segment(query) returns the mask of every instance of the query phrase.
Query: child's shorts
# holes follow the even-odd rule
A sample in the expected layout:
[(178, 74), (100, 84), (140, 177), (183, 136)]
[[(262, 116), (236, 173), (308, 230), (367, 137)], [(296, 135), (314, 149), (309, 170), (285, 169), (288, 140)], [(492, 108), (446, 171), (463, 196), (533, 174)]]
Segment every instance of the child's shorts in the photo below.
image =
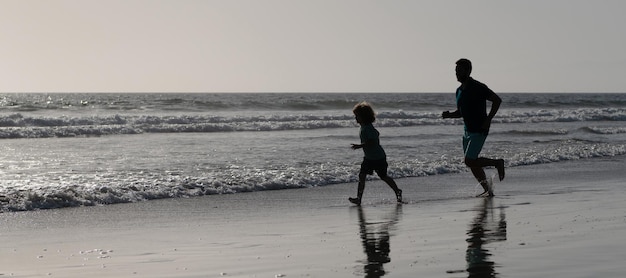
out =
[(364, 159), (361, 165), (361, 168), (360, 173), (364, 173), (368, 175), (373, 175), (374, 171), (381, 177), (387, 176), (387, 172), (388, 164), (385, 158), (377, 160), (372, 160)]

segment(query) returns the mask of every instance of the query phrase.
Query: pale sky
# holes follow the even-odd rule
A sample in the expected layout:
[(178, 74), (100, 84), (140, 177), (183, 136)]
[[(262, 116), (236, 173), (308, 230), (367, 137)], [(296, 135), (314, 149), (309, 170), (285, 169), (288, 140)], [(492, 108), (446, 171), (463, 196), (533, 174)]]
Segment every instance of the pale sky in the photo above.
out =
[(469, 58), (474, 64), (473, 76), (497, 92), (626, 92), (626, 1), (587, 0), (461, 1), (431, 0), (219, 0), (0, 0), (0, 92), (453, 92), (457, 85), (454, 74), (454, 62), (461, 57)]

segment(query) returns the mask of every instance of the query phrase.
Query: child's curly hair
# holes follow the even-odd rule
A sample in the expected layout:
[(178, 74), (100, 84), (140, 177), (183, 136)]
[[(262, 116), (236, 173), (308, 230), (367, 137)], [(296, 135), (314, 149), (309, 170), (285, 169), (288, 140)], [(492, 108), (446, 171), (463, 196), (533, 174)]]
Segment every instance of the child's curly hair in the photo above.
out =
[(376, 116), (374, 111), (371, 105), (364, 101), (355, 105), (353, 109), (353, 112), (355, 116), (359, 116), (364, 123), (372, 123), (376, 120)]

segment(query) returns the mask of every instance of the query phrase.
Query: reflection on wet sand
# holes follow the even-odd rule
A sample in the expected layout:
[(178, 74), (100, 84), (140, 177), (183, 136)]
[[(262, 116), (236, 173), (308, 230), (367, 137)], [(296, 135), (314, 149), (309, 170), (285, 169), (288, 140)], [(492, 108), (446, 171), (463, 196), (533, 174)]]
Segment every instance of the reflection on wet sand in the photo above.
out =
[(364, 261), (364, 277), (381, 277), (386, 274), (383, 265), (391, 261), (389, 256), (390, 250), (390, 233), (394, 228), (395, 224), (398, 222), (402, 207), (399, 203), (392, 212), (381, 219), (376, 219), (377, 221), (368, 222), (366, 219), (365, 214), (361, 206), (358, 207), (359, 224), (360, 230), (360, 235), (365, 253), (367, 257), (366, 261)]
[(470, 224), (467, 234), (470, 237), (466, 240), (469, 244), (466, 252), (467, 270), (470, 278), (478, 278), (497, 277), (498, 273), (495, 270), (496, 265), (491, 258), (492, 254), (488, 250), (485, 245), (492, 242), (503, 241), (507, 240), (507, 225), (505, 217), (504, 207), (499, 207), (499, 213), (497, 219), (496, 217), (493, 205), (493, 198), (484, 198), (476, 208), (477, 215)]

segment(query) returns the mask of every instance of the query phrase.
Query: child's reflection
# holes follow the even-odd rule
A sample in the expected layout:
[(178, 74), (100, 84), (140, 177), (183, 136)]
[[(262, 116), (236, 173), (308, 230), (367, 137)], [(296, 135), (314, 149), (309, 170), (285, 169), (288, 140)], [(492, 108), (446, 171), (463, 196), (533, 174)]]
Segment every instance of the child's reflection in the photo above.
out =
[(390, 250), (390, 230), (394, 230), (394, 225), (398, 222), (402, 206), (398, 203), (393, 211), (378, 221), (374, 222), (367, 222), (362, 206), (357, 207), (359, 219), (360, 234), (362, 241), (363, 247), (367, 257), (364, 267), (365, 277), (380, 277), (386, 274), (383, 265), (391, 261), (389, 256)]
[(468, 242), (468, 247), (466, 252), (467, 270), (469, 277), (483, 278), (490, 277), (497, 277), (495, 270), (495, 263), (488, 258), (493, 255), (483, 245), (493, 242), (506, 240), (507, 236), (506, 223), (504, 208), (500, 207), (498, 220), (494, 214), (493, 198), (484, 198), (478, 206), (476, 210), (477, 214), (471, 224), (467, 233), (469, 237), (466, 241)]

